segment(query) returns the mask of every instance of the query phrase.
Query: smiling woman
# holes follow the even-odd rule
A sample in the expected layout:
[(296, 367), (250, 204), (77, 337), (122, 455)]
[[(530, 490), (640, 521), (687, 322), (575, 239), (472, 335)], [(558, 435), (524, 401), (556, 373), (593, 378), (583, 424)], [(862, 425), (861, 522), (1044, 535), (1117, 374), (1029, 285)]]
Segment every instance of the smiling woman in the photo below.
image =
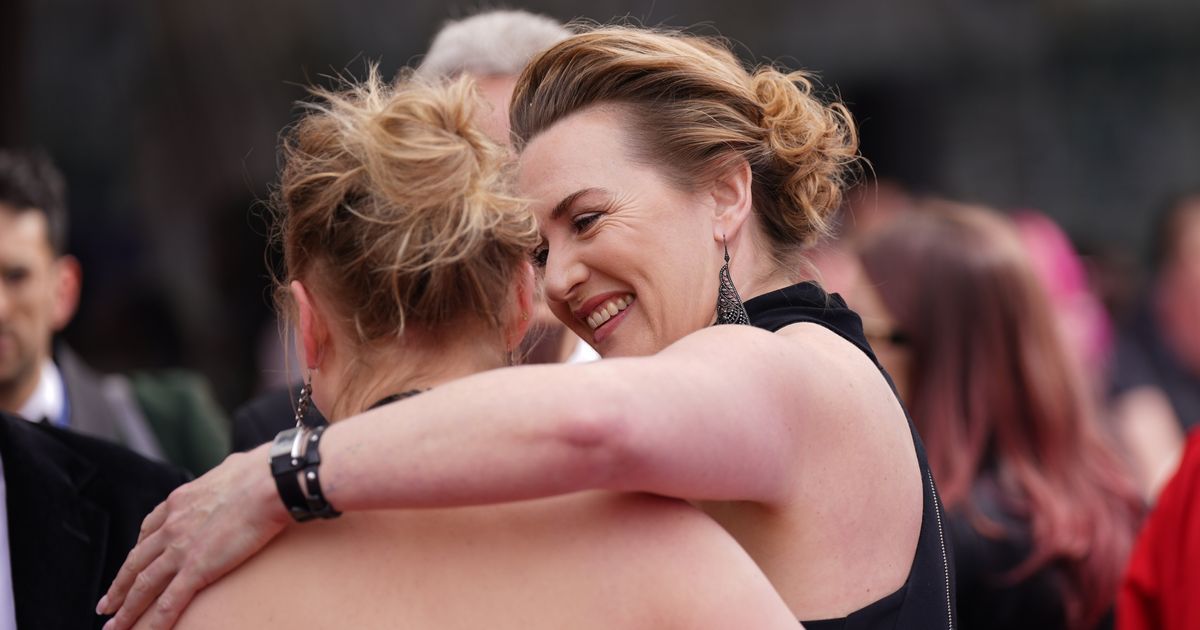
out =
[[(819, 101), (807, 76), (764, 67), (749, 73), (722, 43), (672, 32), (605, 27), (580, 33), (542, 52), (523, 73), (513, 98), (512, 120), (519, 150), (519, 193), (532, 201), (542, 238), (536, 257), (543, 267), (547, 298), (556, 315), (607, 358), (592, 365), (518, 367), (473, 375), (338, 423), (321, 438), (320, 474), (325, 499), (339, 510), (477, 505), (561, 495), (589, 488), (687, 498), (726, 528), (760, 566), (796, 617), (815, 628), (934, 628), (955, 626), (953, 578), (937, 493), (919, 439), (863, 336), (860, 322), (841, 300), (801, 277), (803, 246), (825, 229), (856, 153), (856, 134), (844, 106)], [(146, 535), (100, 607), (119, 612), (115, 626), (124, 627), (152, 603), (151, 627), (173, 621), (195, 592), (242, 561), (287, 524), (261, 450), (228, 462), (175, 495), (146, 522)], [(752, 325), (715, 325), (733, 311)]]

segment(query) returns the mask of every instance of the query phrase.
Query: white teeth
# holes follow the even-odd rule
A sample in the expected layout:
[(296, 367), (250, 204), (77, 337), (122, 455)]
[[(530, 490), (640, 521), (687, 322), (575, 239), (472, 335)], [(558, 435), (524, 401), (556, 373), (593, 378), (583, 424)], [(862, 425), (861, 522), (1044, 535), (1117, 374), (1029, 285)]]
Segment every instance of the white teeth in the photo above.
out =
[(633, 299), (633, 295), (631, 294), (607, 301), (586, 317), (587, 324), (594, 330), (599, 327), (623, 310), (629, 306)]

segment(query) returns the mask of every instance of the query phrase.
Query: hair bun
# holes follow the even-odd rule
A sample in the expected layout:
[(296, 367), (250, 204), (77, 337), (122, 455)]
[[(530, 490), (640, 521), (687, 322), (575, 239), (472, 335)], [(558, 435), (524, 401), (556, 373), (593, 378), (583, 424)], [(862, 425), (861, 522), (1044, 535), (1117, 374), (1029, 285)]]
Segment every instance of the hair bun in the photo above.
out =
[(772, 67), (763, 67), (752, 75), (752, 90), (762, 110), (762, 125), (769, 150), (773, 154), (780, 177), (780, 193), (799, 214), (783, 212), (766, 218), (795, 242), (806, 243), (816, 236), (829, 233), (831, 215), (838, 209), (858, 158), (858, 139), (856, 127), (849, 110), (840, 101), (826, 104), (813, 94), (813, 81), (806, 73), (799, 71), (784, 73)]
[(689, 35), (683, 32), (617, 26), (587, 30), (546, 50), (528, 64), (515, 88), (511, 120), (518, 147), (573, 113), (598, 104), (615, 103), (629, 113), (624, 129), (638, 158), (655, 165), (673, 183), (686, 190), (714, 181), (743, 160), (750, 166), (754, 209), (777, 263), (792, 269), (807, 243), (830, 229), (831, 216), (838, 209), (857, 154), (857, 135), (849, 112), (841, 103), (826, 104), (812, 94), (812, 82), (804, 73), (785, 74), (771, 67), (749, 72), (723, 39)]
[(468, 78), (448, 82), (403, 75), (392, 85), (384, 84), (373, 67), (367, 80), (336, 91), (314, 91), (320, 100), (306, 105), (310, 112), (292, 129), (284, 145), (284, 165), (276, 206), (287, 279), (297, 279), (317, 270), (324, 297), (348, 319), (361, 342), (402, 334), (408, 321), (433, 329), (473, 317), (498, 326), (507, 315), (511, 280), (537, 240), (536, 224), (525, 203), (512, 195), (508, 187), (506, 151), (487, 136), (477, 122), (484, 101)]

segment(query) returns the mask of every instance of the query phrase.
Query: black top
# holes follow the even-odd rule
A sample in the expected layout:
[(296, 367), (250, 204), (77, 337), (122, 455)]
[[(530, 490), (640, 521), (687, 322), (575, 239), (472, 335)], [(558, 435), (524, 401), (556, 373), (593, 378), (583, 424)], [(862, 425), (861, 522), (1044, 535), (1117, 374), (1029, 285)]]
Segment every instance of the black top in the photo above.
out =
[[(987, 467), (974, 483), (967, 503), (976, 513), (969, 513), (963, 508), (956, 508), (948, 514), (948, 532), (954, 546), (959, 609), (962, 626), (974, 630), (997, 630), (1011, 628), (1066, 628), (1066, 615), (1063, 586), (1068, 577), (1066, 568), (1059, 562), (1050, 562), (1017, 581), (1012, 574), (1033, 553), (1033, 540), (1030, 522), (1017, 503), (1008, 499), (996, 480), (999, 473), (994, 467)], [(1114, 617), (1110, 609), (1095, 628), (1113, 628)], [(986, 533), (980, 531), (975, 524), (980, 517), (987, 520)]]
[[(916, 550), (907, 580), (897, 591), (843, 618), (802, 622), (810, 630), (873, 630), (878, 629), (907, 630), (932, 630), (957, 627), (955, 580), (949, 531), (922, 443), (910, 418), (908, 422), (924, 483), (922, 523)], [(837, 294), (827, 294), (814, 283), (802, 283), (753, 298), (744, 304), (753, 326), (774, 332), (794, 323), (814, 323), (834, 332), (864, 352), (881, 371), (895, 393), (894, 386), (867, 343), (859, 318)]]
[(1130, 325), (1123, 330), (1116, 346), (1112, 377), (1112, 395), (1116, 397), (1138, 387), (1151, 386), (1158, 388), (1167, 398), (1185, 434), (1200, 423), (1200, 375), (1187, 368), (1174, 349), (1170, 339), (1165, 338), (1163, 329), (1157, 322), (1153, 312), (1153, 300), (1145, 299), (1140, 302), (1138, 310)]

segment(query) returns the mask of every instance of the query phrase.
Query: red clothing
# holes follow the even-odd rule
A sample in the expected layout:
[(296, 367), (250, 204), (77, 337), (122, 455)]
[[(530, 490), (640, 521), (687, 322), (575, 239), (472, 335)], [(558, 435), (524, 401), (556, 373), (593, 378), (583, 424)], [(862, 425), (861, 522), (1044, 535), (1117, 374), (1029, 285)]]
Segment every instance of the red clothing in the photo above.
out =
[(1200, 431), (1193, 431), (1187, 445), (1178, 471), (1162, 492), (1136, 543), (1117, 603), (1117, 630), (1179, 630), (1200, 628)]

